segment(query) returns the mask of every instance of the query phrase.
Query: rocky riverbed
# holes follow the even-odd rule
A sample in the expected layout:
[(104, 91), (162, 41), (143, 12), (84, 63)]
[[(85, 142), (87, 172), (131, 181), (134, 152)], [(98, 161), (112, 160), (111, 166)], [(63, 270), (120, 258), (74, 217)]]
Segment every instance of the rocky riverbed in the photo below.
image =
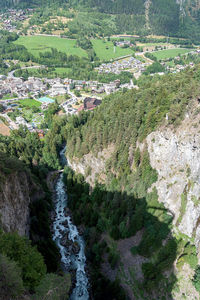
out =
[[(63, 180), (63, 173), (61, 172), (57, 178), (55, 186), (54, 201), (55, 210), (52, 215), (53, 223), (52, 229), (53, 233), (53, 239), (56, 243), (60, 251), (61, 257), (61, 263), (62, 267), (65, 272), (69, 272), (72, 276), (73, 290), (70, 299), (73, 300), (89, 300), (89, 286), (88, 277), (86, 269), (85, 243), (76, 226), (73, 224), (67, 204), (67, 194)], [(62, 163), (64, 162), (64, 157), (65, 149), (63, 149), (60, 154)]]

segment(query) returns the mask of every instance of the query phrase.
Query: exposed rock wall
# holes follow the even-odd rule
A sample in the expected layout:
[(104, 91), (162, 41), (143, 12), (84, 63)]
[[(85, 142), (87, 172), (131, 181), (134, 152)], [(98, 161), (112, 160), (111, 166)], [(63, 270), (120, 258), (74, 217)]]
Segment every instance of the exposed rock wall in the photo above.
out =
[[(152, 185), (151, 189), (155, 186), (157, 190), (159, 199), (174, 215), (174, 225), (183, 233), (191, 238), (195, 237), (196, 246), (198, 246), (200, 241), (200, 117), (198, 113), (198, 107), (193, 106), (193, 110), (186, 114), (184, 121), (176, 128), (167, 124), (167, 121), (157, 130), (148, 135), (143, 143), (137, 143), (141, 151), (147, 146), (150, 158), (150, 162), (152, 167), (157, 170), (158, 176), (158, 181)], [(91, 185), (94, 185), (95, 179), (101, 182), (106, 182), (106, 174), (105, 165), (106, 161), (111, 155), (114, 150), (113, 145), (99, 153), (96, 157), (90, 153), (79, 159), (75, 159), (68, 163), (75, 172), (83, 174)], [(86, 174), (89, 167), (90, 175)]]
[(106, 177), (106, 170), (105, 166), (106, 160), (110, 158), (114, 150), (114, 146), (110, 145), (107, 149), (105, 149), (97, 154), (97, 158), (94, 154), (90, 153), (85, 155), (80, 159), (76, 159), (76, 158), (72, 160), (68, 159), (68, 165), (77, 173), (79, 173), (83, 175), (88, 183), (92, 186), (94, 186), (96, 180), (98, 180), (98, 182), (105, 183)]
[(3, 229), (7, 232), (17, 232), (21, 235), (29, 235), (29, 206), (30, 202), (39, 197), (43, 195), (43, 193), (41, 189), (37, 187), (27, 172), (16, 172), (6, 176), (6, 179), (0, 182), (0, 215), (1, 225)]
[(195, 238), (196, 245), (198, 246), (200, 239), (200, 135), (199, 116), (193, 110), (193, 113), (187, 114), (181, 125), (175, 130), (169, 126), (165, 126), (154, 132), (149, 135), (146, 140), (151, 163), (152, 167), (156, 169), (158, 173), (158, 181), (152, 185), (157, 188), (159, 199), (168, 208), (174, 213), (174, 223), (182, 233)]

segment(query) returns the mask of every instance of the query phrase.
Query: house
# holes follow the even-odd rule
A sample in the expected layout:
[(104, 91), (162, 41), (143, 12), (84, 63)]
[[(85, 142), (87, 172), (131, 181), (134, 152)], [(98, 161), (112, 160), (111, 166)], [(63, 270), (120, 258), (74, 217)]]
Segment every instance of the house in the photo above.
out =
[(4, 75), (0, 75), (0, 80), (6, 80), (6, 76)]
[(10, 128), (1, 121), (0, 122), (0, 134), (6, 136), (10, 136)]
[(78, 112), (82, 111), (83, 109), (84, 111), (84, 105), (82, 105), (78, 108)]
[(91, 110), (95, 108), (96, 108), (96, 106), (100, 105), (102, 101), (96, 98), (94, 98), (86, 97), (84, 100), (84, 109), (87, 110)]
[(66, 91), (66, 86), (62, 84), (57, 83), (53, 85), (51, 91), (51, 95), (55, 96), (56, 95), (62, 95), (66, 94), (67, 90)]
[(37, 130), (38, 137), (41, 139), (42, 138), (44, 138), (44, 131), (42, 130)]

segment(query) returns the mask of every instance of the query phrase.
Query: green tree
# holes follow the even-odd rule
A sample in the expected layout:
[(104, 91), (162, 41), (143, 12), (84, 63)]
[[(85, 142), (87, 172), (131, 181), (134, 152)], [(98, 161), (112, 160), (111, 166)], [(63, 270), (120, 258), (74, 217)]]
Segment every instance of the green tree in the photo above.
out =
[(37, 288), (36, 287), (36, 292), (32, 299), (37, 300), (65, 300), (69, 299), (69, 291), (71, 284), (70, 275), (68, 274), (63, 276), (63, 277), (52, 273), (50, 273), (45, 276), (41, 281)]
[(21, 271), (16, 262), (12, 261), (7, 257), (4, 255), (0, 254), (0, 298), (6, 300), (15, 299), (20, 296), (21, 296), (24, 290), (23, 283), (21, 276)]
[(195, 273), (192, 281), (194, 286), (195, 286), (196, 290), (200, 292), (200, 265), (198, 265), (195, 270)]
[(38, 285), (40, 281), (46, 273), (46, 267), (42, 255), (37, 251), (36, 247), (33, 247), (28, 239), (24, 237), (20, 237), (17, 233), (5, 233), (1, 232), (0, 237), (0, 253), (7, 256), (10, 259), (16, 262), (21, 269), (24, 286), (32, 290)]

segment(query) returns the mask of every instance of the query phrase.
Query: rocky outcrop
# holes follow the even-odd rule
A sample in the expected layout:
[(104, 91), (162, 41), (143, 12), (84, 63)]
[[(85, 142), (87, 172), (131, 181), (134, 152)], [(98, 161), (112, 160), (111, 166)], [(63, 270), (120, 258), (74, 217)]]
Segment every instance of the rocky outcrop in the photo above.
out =
[[(156, 187), (158, 193), (159, 201), (164, 203), (165, 207), (169, 209), (174, 216), (174, 224), (177, 229), (191, 238), (194, 237), (197, 248), (200, 241), (200, 117), (198, 113), (199, 109), (198, 104), (190, 106), (194, 108), (188, 112), (180, 125), (176, 128), (168, 124), (167, 117), (162, 127), (148, 135), (144, 142), (137, 144), (141, 152), (147, 147), (149, 154), (151, 166), (158, 172), (158, 181), (152, 185), (151, 190)], [(96, 158), (91, 152), (79, 160), (74, 158), (69, 164), (75, 172), (83, 174), (88, 182), (93, 186), (96, 179), (103, 184), (106, 180), (106, 173), (105, 166), (107, 159), (109, 159), (114, 150), (114, 146), (112, 145), (98, 154)]]
[(149, 135), (146, 140), (150, 159), (151, 166), (157, 170), (158, 176), (157, 182), (152, 185), (156, 187), (158, 193), (159, 201), (163, 202), (165, 206), (173, 212), (174, 216), (174, 225), (176, 225), (180, 231), (191, 238), (195, 237), (196, 246), (198, 246), (200, 239), (200, 157), (200, 135), (199, 116), (194, 110), (193, 112), (187, 113), (184, 120), (179, 127), (174, 130), (172, 127), (166, 125)]
[(68, 159), (68, 165), (77, 173), (78, 173), (82, 174), (85, 178), (86, 182), (87, 182), (92, 186), (94, 186), (96, 180), (101, 183), (105, 183), (106, 177), (106, 162), (111, 156), (114, 151), (114, 145), (110, 145), (105, 149), (97, 154), (97, 156), (91, 153), (84, 155), (81, 159), (73, 158), (73, 160)]
[(17, 171), (5, 176), (4, 180), (0, 181), (0, 214), (1, 226), (5, 232), (17, 232), (21, 235), (29, 235), (29, 206), (30, 202), (38, 198), (43, 196), (43, 191), (35, 183), (28, 172), (24, 171)]

